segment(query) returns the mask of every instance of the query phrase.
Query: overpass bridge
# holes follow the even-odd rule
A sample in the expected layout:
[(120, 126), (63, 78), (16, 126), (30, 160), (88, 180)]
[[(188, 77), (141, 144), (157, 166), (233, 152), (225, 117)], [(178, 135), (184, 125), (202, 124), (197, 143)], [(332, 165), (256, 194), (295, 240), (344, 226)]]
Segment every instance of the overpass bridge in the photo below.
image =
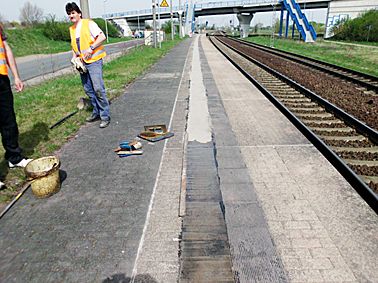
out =
[[(213, 2), (199, 4), (194, 3), (195, 15), (198, 16), (208, 16), (226, 14), (230, 14), (252, 12), (254, 13), (259, 12), (269, 12), (273, 11), (273, 7), (281, 7), (281, 1), (273, 0), (241, 0), (237, 1)], [(153, 18), (152, 9), (143, 9), (145, 10), (140, 10), (116, 13), (106, 14), (102, 15), (103, 18), (116, 20), (122, 18), (132, 21), (137, 21), (139, 16), (140, 21), (152, 20)], [(302, 8), (311, 9), (328, 8), (328, 3), (333, 0), (300, 0), (296, 1)], [(183, 12), (183, 17), (185, 14), (185, 8), (190, 4), (184, 4), (184, 7), (174, 6), (173, 5), (172, 10), (174, 17), (178, 18), (179, 14), (179, 10)], [(160, 18), (165, 19), (170, 18), (170, 8), (160, 7)]]
[[(180, 13), (183, 15), (185, 26), (184, 32), (187, 34), (194, 30), (195, 17), (231, 14), (237, 14), (242, 33), (242, 37), (248, 37), (250, 22), (256, 12), (269, 12), (283, 9), (284, 5), (283, 3), (288, 3), (295, 0), (240, 0), (238, 1), (212, 2), (200, 4), (196, 4), (192, 1), (188, 4), (184, 4), (183, 8), (176, 6), (172, 8), (172, 13), (174, 18), (178, 18)], [(145, 21), (153, 19), (153, 9), (147, 9), (145, 10), (131, 11), (119, 13), (105, 14), (102, 17), (109, 20), (122, 28), (125, 36), (131, 35), (133, 30), (140, 29), (145, 29)], [(328, 3), (333, 0), (298, 0), (299, 7), (310, 9), (328, 8)], [(159, 11), (160, 19), (169, 19), (171, 16), (171, 8), (159, 7), (155, 10)], [(285, 8), (287, 11), (288, 7)]]
[[(306, 24), (308, 22), (306, 16), (301, 12), (301, 8), (310, 9), (328, 8), (327, 30), (340, 18), (350, 17), (351, 13), (356, 13), (372, 7), (371, 0), (361, 0), (357, 1), (341, 0), (240, 0), (238, 1), (210, 2), (201, 4), (197, 4), (192, 1), (181, 7), (176, 6), (172, 8), (172, 13), (174, 18), (179, 18), (180, 13), (183, 15), (185, 28), (184, 30), (186, 34), (194, 30), (195, 17), (232, 14), (237, 14), (240, 27), (243, 32), (242, 37), (248, 36), (249, 26), (254, 14), (258, 12), (264, 12), (281, 11), (280, 23), (282, 28), (284, 10), (287, 12), (287, 27), (289, 26), (288, 22), (290, 16), (305, 41), (311, 41), (317, 39), (311, 36), (310, 27), (308, 27), (307, 36), (301, 33), (300, 25), (303, 24), (303, 29), (307, 29)], [(125, 35), (131, 35), (134, 30), (138, 29), (145, 30), (145, 21), (153, 20), (153, 13), (152, 9), (123, 12), (119, 13), (105, 14), (102, 17), (111, 21), (120, 26), (123, 30)], [(171, 16), (171, 8), (158, 7), (159, 13), (161, 19), (169, 19)], [(288, 32), (286, 29), (285, 35), (286, 37)], [(282, 32), (280, 30), (280, 37)]]

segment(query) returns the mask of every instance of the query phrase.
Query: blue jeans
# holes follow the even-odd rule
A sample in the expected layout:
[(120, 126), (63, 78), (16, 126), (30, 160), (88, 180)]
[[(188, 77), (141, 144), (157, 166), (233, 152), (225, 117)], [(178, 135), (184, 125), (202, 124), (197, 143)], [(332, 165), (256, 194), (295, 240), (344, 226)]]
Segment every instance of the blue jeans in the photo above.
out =
[(94, 107), (92, 116), (100, 116), (101, 120), (110, 120), (109, 102), (105, 92), (105, 88), (103, 78), (103, 60), (101, 59), (97, 61), (89, 64), (83, 62), (88, 71), (87, 73), (81, 74), (81, 79), (83, 87), (85, 92), (90, 98), (92, 102), (93, 107)]

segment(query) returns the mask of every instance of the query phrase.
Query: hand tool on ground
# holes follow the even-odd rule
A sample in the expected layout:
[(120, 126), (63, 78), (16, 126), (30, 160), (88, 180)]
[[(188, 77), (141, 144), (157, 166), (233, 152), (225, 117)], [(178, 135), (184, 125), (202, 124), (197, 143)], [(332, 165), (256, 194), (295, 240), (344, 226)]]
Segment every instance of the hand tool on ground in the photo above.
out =
[(92, 106), (91, 100), (89, 99), (84, 98), (80, 98), (77, 106), (78, 110), (74, 112), (73, 112), (60, 120), (49, 128), (50, 129), (51, 129), (58, 125), (65, 120), (70, 117), (77, 113), (80, 109), (81, 110), (88, 108), (91, 104)]
[(147, 140), (151, 142), (159, 141), (160, 140), (174, 136), (174, 134), (170, 132), (167, 132), (166, 127), (165, 125), (155, 125), (151, 126), (145, 126), (145, 131), (142, 132), (137, 136), (143, 139)]
[(143, 145), (139, 142), (135, 141), (133, 142), (121, 142), (119, 146), (114, 152), (118, 152), (122, 150), (136, 150), (141, 148), (142, 146)]
[(141, 150), (122, 150), (117, 153), (119, 157), (125, 157), (133, 155), (139, 155), (143, 154), (143, 151)]
[(20, 192), (17, 196), (17, 197), (13, 199), (11, 203), (9, 203), (7, 207), (0, 213), (0, 220), (2, 217), (22, 195), (28, 188), (30, 185), (30, 181), (25, 181), (23, 184), (23, 185)]

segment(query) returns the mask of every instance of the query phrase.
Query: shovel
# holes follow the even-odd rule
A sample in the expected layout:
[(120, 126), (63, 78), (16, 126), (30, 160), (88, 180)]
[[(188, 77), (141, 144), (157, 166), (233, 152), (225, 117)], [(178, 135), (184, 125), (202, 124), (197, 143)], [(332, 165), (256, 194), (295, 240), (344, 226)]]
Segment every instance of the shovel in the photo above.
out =
[(70, 117), (77, 113), (80, 110), (82, 110), (87, 108), (92, 105), (92, 104), (90, 99), (86, 99), (81, 97), (77, 105), (78, 110), (68, 115), (57, 122), (48, 129), (53, 129), (54, 127), (58, 125), (65, 120)]

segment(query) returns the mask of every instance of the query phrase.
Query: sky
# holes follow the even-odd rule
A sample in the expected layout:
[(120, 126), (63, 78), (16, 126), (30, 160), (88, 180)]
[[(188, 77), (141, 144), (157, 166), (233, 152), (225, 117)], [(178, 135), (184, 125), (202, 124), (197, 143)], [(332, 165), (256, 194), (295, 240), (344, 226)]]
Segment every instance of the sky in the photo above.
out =
[[(36, 5), (43, 10), (44, 15), (55, 14), (59, 20), (66, 17), (65, 6), (68, 2), (76, 2), (80, 7), (80, 0), (12, 0), (0, 0), (0, 13), (5, 20), (19, 22), (20, 10), (25, 4), (26, 2), (30, 2), (32, 5)], [(89, 4), (90, 18), (96, 18), (100, 17), (104, 14), (124, 12), (148, 9), (152, 9), (152, 0), (106, 0), (106, 3), (102, 0), (88, 0)], [(236, 15), (218, 15), (220, 16), (202, 17), (199, 18), (200, 23), (205, 22), (207, 19), (210, 27), (214, 24), (217, 26), (226, 26), (230, 24), (230, 20), (234, 21), (237, 25), (237, 20)], [(313, 20), (317, 22), (325, 23), (326, 19), (326, 9), (320, 9), (318, 10), (305, 10), (306, 14), (309, 20)], [(252, 26), (260, 22), (265, 26), (271, 25), (272, 13), (270, 12), (264, 12), (262, 13), (256, 13), (252, 20), (251, 25)], [(193, 0), (197, 3), (220, 2), (225, 2), (226, 0), (222, 1), (214, 0)], [(179, 6), (179, 0), (172, 0), (172, 4), (174, 7)], [(189, 0), (181, 0), (181, 5), (184, 5)], [(171, 0), (166, 0), (170, 6)], [(162, 2), (162, 0), (156, 0), (156, 2)], [(278, 20), (278, 16), (276, 16), (276, 20)]]

